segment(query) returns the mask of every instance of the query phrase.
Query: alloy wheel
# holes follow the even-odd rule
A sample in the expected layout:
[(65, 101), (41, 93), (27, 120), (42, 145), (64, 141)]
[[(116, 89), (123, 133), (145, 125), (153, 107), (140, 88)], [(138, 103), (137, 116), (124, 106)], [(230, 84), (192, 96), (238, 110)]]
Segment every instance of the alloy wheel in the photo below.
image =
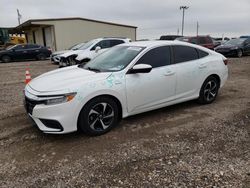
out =
[(88, 117), (88, 123), (91, 129), (95, 131), (101, 131), (105, 130), (110, 127), (114, 120), (114, 110), (112, 106), (105, 102), (101, 102), (103, 103), (99, 103), (94, 106), (93, 107), (89, 112)]
[(207, 83), (204, 89), (204, 97), (207, 101), (208, 102), (213, 101), (216, 96), (218, 91), (217, 89), (217, 85), (216, 81), (212, 80), (211, 80), (208, 82)]

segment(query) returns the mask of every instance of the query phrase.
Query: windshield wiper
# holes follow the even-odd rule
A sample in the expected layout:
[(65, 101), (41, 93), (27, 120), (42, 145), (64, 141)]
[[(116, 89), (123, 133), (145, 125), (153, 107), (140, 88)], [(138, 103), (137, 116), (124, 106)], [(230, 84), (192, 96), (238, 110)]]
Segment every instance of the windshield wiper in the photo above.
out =
[(88, 70), (96, 72), (102, 72), (100, 70), (95, 68), (87, 67)]

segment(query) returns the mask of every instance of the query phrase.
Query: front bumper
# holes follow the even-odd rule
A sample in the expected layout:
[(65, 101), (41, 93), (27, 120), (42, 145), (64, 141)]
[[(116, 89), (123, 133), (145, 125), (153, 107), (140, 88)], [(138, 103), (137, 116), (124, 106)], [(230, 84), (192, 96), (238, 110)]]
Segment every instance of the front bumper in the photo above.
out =
[(73, 99), (73, 100), (68, 102), (52, 105), (46, 105), (42, 102), (37, 100), (31, 99), (31, 93), (27, 94), (27, 90), (25, 95), (24, 105), (27, 112), (30, 117), (35, 123), (40, 130), (45, 133), (58, 134), (63, 134), (73, 132), (77, 130), (77, 121), (79, 113), (77, 109), (78, 103), (77, 104), (77, 99)]
[(59, 64), (60, 61), (60, 57), (56, 55), (52, 56), (54, 55), (51, 55), (50, 59), (52, 63)]

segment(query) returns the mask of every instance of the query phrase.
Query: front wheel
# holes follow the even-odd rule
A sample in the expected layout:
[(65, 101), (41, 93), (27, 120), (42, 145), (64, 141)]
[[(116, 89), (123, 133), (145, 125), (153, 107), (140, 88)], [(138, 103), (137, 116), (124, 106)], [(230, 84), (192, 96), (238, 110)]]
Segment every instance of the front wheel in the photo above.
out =
[(99, 97), (93, 99), (86, 104), (80, 113), (79, 117), (78, 126), (83, 132), (87, 134), (92, 136), (96, 136), (104, 134), (111, 130), (118, 122), (119, 118), (119, 114), (118, 107), (115, 101), (108, 97)]
[(209, 104), (213, 102), (216, 98), (218, 94), (219, 88), (219, 81), (213, 76), (211, 76), (207, 78), (203, 84), (199, 95), (198, 102), (202, 104)]
[(5, 63), (7, 63), (11, 61), (11, 60), (10, 56), (6, 55), (5, 55), (3, 56), (2, 56), (1, 60)]
[(243, 52), (240, 48), (237, 52), (237, 57), (241, 58), (243, 56)]

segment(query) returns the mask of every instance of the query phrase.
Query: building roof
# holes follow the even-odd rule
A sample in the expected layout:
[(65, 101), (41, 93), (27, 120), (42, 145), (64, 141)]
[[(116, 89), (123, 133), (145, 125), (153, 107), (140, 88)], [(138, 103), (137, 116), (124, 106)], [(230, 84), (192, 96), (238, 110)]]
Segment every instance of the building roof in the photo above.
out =
[(16, 27), (16, 29), (20, 29), (27, 26), (32, 25), (32, 22), (40, 22), (53, 21), (57, 21), (74, 20), (80, 20), (93, 22), (106, 24), (118, 26), (134, 28), (138, 28), (135, 26), (127, 25), (114, 23), (110, 22), (101, 21), (97, 20), (89, 19), (78, 17), (70, 17), (68, 18), (56, 18), (40, 19), (32, 19), (28, 20)]

